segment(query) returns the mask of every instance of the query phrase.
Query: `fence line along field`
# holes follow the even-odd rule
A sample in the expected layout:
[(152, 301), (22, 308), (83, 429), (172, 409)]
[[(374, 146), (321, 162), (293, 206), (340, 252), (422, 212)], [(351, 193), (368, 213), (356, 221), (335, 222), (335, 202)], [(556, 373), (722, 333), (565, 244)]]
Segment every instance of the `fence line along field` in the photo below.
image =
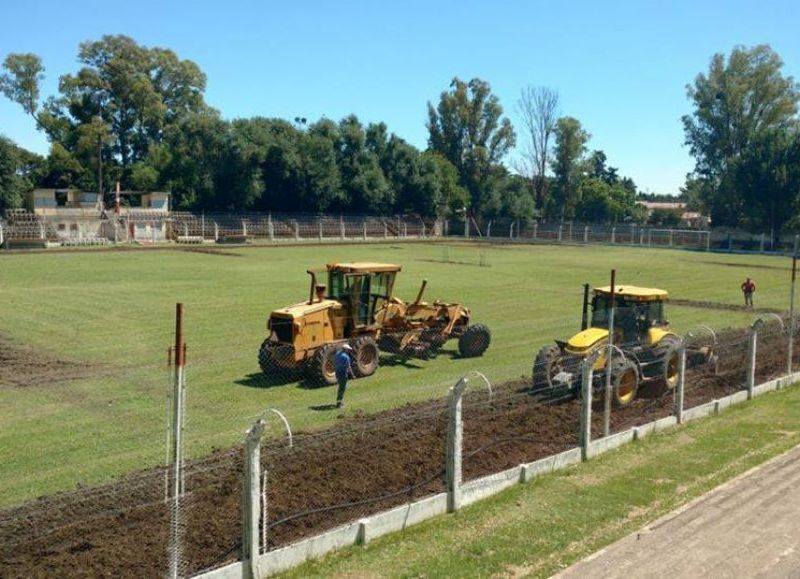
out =
[(788, 308), (790, 263), (786, 258), (729, 256), (660, 249), (466, 244), (448, 244), (446, 261), (440, 244), (413, 243), (396, 245), (292, 247), (288, 248), (226, 248), (224, 252), (175, 250), (0, 255), (0, 362), (0, 503), (5, 508), (39, 496), (92, 484), (164, 463), (167, 400), (170, 384), (167, 349), (173, 340), (175, 301), (186, 306), (185, 335), (188, 344), (186, 442), (188, 456), (196, 457), (239, 443), (248, 425), (268, 407), (281, 409), (296, 429), (317, 429), (338, 423), (342, 413), (328, 408), (335, 396), (334, 391), (297, 376), (267, 381), (258, 368), (258, 347), (267, 335), (266, 320), (273, 308), (308, 300), (308, 268), (339, 261), (389, 262), (403, 267), (394, 294), (413, 301), (422, 279), (428, 279), (426, 298), (465, 303), (474, 317), (492, 330), (492, 345), (481, 358), (459, 358), (455, 343), (448, 343), (437, 357), (428, 360), (382, 355), (380, 370), (373, 376), (350, 382), (345, 415), (367, 414), (443, 396), (456, 378), (472, 370), (480, 370), (493, 382), (530, 379), (532, 360), (540, 347), (580, 327), (582, 284), (606, 285), (610, 268), (616, 268), (619, 282), (664, 288), (679, 302), (669, 305), (667, 316), (677, 332), (703, 324), (716, 328), (747, 325), (754, 315), (740, 307), (740, 284), (747, 275), (757, 280), (756, 307), (784, 311)]

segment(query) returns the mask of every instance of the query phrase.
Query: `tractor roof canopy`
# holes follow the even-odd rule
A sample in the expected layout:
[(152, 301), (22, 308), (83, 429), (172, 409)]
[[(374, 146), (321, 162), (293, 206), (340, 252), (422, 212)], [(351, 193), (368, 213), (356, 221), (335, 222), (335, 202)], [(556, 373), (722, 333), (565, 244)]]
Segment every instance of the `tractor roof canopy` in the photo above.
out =
[(382, 263), (366, 262), (351, 262), (349, 263), (331, 263), (327, 264), (327, 271), (334, 271), (348, 273), (370, 273), (397, 272), (401, 271), (400, 265)]
[[(614, 295), (625, 298), (631, 301), (663, 301), (668, 298), (668, 294), (665, 290), (653, 288), (640, 287), (622, 284), (615, 286)], [(594, 293), (602, 295), (611, 295), (611, 286), (600, 287), (594, 288)]]

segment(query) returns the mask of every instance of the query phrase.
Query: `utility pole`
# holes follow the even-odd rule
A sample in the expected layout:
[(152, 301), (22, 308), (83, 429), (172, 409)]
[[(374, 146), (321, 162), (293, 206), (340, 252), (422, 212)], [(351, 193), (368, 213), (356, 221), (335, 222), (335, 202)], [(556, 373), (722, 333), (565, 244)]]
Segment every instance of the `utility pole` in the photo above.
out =
[(606, 364), (604, 411), (603, 432), (605, 437), (609, 436), (610, 430), (611, 399), (612, 389), (612, 365), (614, 325), (615, 301), (615, 269), (611, 269), (611, 277), (609, 313), (609, 328)]
[(98, 190), (101, 200), (103, 195), (103, 183), (102, 160), (102, 135), (98, 135), (98, 166), (97, 168)]
[(793, 254), (792, 265), (792, 273), (790, 291), (789, 324), (789, 332), (787, 369), (787, 373), (791, 375), (793, 368), (793, 356), (794, 324), (794, 308), (795, 298), (796, 276), (797, 256)]

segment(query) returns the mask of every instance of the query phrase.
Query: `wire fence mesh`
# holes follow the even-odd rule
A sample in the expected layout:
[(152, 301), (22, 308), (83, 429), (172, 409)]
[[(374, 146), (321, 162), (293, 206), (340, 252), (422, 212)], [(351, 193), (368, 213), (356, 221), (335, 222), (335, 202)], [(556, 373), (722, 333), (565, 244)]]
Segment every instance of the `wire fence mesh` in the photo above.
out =
[[(31, 344), (37, 344), (36, 335), (74, 344), (70, 360), (55, 355), (40, 341), (37, 350), (4, 343), (4, 350), (17, 356), (13, 378), (3, 379), (3, 388), (11, 388), (38, 412), (20, 415), (10, 427), (26, 432), (4, 451), (3, 506), (0, 512), (0, 576), (111, 574), (122, 576), (166, 575), (174, 560), (178, 576), (189, 576), (242, 559), (243, 548), (242, 514), (245, 432), (273, 406), (287, 414), (294, 433), (291, 446), (281, 423), (270, 418), (261, 451), (264, 496), (259, 544), (267, 551), (446, 489), (447, 392), (461, 374), (484, 365), (481, 358), (468, 359), (459, 350), (460, 334), (443, 343), (437, 332), (387, 332), (378, 339), (376, 375), (387, 374), (393, 389), (370, 390), (370, 378), (350, 379), (344, 399), (346, 411), (336, 410), (337, 379), (326, 358), (296, 366), (294, 359), (259, 368), (259, 348), (268, 331), (255, 339), (251, 332), (217, 332), (218, 321), (231, 307), (223, 301), (201, 306), (186, 318), (187, 355), (184, 439), (185, 454), (178, 501), (169, 501), (174, 471), (166, 467), (173, 428), (170, 411), (175, 368), (168, 366), (167, 347), (175, 341), (170, 313), (140, 309), (118, 313), (112, 325), (104, 309), (85, 315), (82, 327), (37, 327), (39, 317), (29, 315)], [(579, 446), (580, 402), (576, 388), (556, 389), (535, 382), (538, 362), (527, 338), (506, 344), (501, 361), (486, 371), (492, 394), (474, 379), (463, 400), (463, 479), (467, 482)], [(713, 346), (714, 359), (688, 365), (684, 408), (696, 407), (747, 387), (748, 330), (732, 329), (694, 339)], [(632, 404), (612, 410), (612, 434), (674, 413), (675, 391), (655, 383), (642, 386)], [(756, 384), (786, 373), (787, 323), (767, 315), (758, 331)], [(581, 326), (578, 315), (547, 322), (567, 336)], [(593, 437), (602, 436), (603, 396), (596, 396), (593, 417)], [(58, 316), (59, 304), (42, 304), (49, 315)], [(580, 300), (581, 290), (562, 292), (571, 299)], [(376, 361), (367, 357), (356, 361), (368, 368)], [(800, 356), (800, 341), (795, 337), (794, 361)], [(120, 340), (128, 353), (124, 359), (118, 358)], [(562, 370), (573, 374), (579, 369), (566, 363)], [(80, 336), (94, 334), (91, 346)], [(523, 294), (529, 288), (508, 289)]]

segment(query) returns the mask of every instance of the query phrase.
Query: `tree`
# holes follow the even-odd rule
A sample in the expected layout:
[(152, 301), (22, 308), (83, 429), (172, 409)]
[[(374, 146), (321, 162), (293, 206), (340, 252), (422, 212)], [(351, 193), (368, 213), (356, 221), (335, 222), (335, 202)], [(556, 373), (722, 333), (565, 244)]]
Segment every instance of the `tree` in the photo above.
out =
[(557, 91), (546, 87), (534, 87), (528, 86), (521, 91), (521, 95), (517, 102), (517, 110), (522, 120), (525, 135), (521, 158), (518, 169), (520, 173), (529, 179), (535, 195), (536, 209), (544, 209), (548, 183), (545, 175), (551, 156), (551, 138), (556, 128), (559, 99)]
[[(386, 180), (379, 164), (377, 155), (366, 146), (366, 135), (363, 126), (355, 115), (350, 115), (339, 122), (339, 145), (337, 153), (337, 162), (343, 178), (342, 183), (345, 203), (358, 213), (382, 213), (391, 209), (394, 204), (393, 192)], [(334, 208), (342, 210), (344, 206)]]
[(760, 45), (752, 48), (734, 47), (727, 59), (721, 54), (713, 55), (707, 74), (699, 74), (692, 85), (687, 85), (687, 93), (694, 106), (692, 114), (683, 116), (685, 141), (696, 161), (695, 178), (703, 180), (702, 201), (710, 210), (714, 224), (736, 226), (750, 219), (745, 219), (753, 205), (767, 198), (774, 209), (762, 214), (758, 220), (772, 220), (768, 224), (778, 229), (782, 224), (779, 207), (788, 205), (796, 193), (783, 182), (769, 178), (769, 172), (782, 171), (780, 167), (793, 138), (783, 139), (782, 151), (776, 150), (774, 138), (797, 133), (799, 88), (792, 78), (782, 76), (782, 60), (768, 45)]
[(22, 207), (25, 193), (31, 190), (44, 164), (44, 159), (37, 155), (19, 147), (6, 137), (0, 135), (0, 215), (7, 209), (13, 209)]
[(681, 224), (682, 216), (682, 211), (677, 209), (655, 208), (648, 218), (647, 223), (650, 225), (665, 227), (676, 227)]
[(586, 145), (591, 136), (574, 117), (562, 117), (557, 121), (555, 133), (555, 150), (553, 166), (555, 177), (556, 201), (558, 205), (558, 211), (561, 219), (574, 216), (574, 209), (578, 199), (578, 193), (577, 186), (581, 179), (585, 167), (583, 162), (586, 151)]
[(515, 144), (516, 137), (510, 121), (503, 116), (503, 110), (497, 97), (491, 93), (490, 84), (475, 77), (467, 83), (455, 77), (450, 84), (450, 91), (442, 91), (437, 107), (428, 102), (428, 113), (429, 147), (442, 155), (456, 167), (461, 185), (469, 192), (471, 199), (471, 211), (480, 214), (491, 196), (492, 170)]
[[(84, 66), (76, 73), (60, 77), (58, 97), (49, 97), (41, 107), (39, 84), (43, 77), (44, 69), (38, 56), (31, 54), (11, 54), (4, 60), (4, 67), (8, 72), (0, 77), (0, 91), (34, 118), (39, 128), (45, 131), (52, 142), (59, 144), (82, 164), (87, 178), (93, 173), (88, 170), (102, 160), (114, 178), (129, 179), (133, 164), (145, 162), (150, 147), (161, 142), (171, 126), (187, 115), (205, 112), (207, 108), (203, 99), (206, 78), (194, 62), (179, 59), (175, 53), (167, 49), (143, 47), (127, 36), (105, 36), (99, 41), (81, 43), (79, 51), (79, 61)], [(142, 175), (142, 165), (137, 165), (137, 179)], [(98, 139), (103, 150), (98, 153)]]

